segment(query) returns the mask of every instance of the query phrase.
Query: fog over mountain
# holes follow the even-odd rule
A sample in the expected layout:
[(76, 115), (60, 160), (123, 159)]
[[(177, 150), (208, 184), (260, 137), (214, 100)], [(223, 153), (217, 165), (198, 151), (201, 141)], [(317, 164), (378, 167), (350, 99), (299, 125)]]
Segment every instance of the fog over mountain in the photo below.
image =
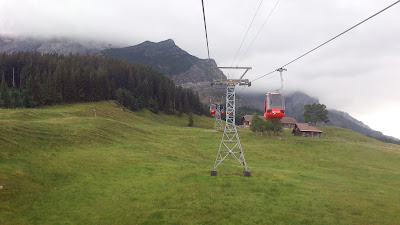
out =
[(30, 52), (33, 51), (37, 51), (43, 53), (55, 53), (65, 55), (70, 53), (75, 54), (82, 54), (97, 55), (100, 51), (109, 47), (108, 45), (102, 42), (90, 41), (85, 41), (77, 39), (57, 38), (44, 38), (22, 37), (4, 36), (0, 36), (0, 52), (13, 53), (11, 52), (26, 51)]

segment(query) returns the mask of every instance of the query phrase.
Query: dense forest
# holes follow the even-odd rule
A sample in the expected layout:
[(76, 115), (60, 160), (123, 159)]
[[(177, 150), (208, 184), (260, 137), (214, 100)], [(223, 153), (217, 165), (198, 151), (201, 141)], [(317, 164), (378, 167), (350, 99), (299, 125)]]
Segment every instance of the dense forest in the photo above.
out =
[(146, 108), (155, 113), (162, 111), (168, 114), (177, 112), (203, 114), (205, 110), (199, 99), (198, 95), (191, 90), (176, 86), (173, 81), (148, 67), (113, 58), (105, 58), (100, 56), (80, 55), (71, 55), (43, 54), (36, 52), (31, 53), (23, 52), (0, 55), (0, 74), (1, 78), (0, 91), (0, 108), (34, 107), (57, 104), (109, 100), (117, 100), (126, 107), (132, 110), (137, 110)]

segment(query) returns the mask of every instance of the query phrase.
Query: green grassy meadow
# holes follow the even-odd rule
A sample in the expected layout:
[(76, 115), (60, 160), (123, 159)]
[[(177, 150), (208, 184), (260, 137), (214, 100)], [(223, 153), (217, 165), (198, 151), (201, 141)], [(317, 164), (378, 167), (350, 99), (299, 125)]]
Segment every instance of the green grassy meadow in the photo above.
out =
[(216, 177), (210, 176), (223, 132), (212, 129), (213, 119), (194, 115), (195, 127), (187, 127), (188, 116), (183, 117), (153, 114), (148, 111), (131, 112), (118, 106), (115, 102), (101, 102), (54, 106), (35, 109), (0, 110), (0, 202), (0, 224), (400, 224), (400, 146), (383, 143), (348, 130), (334, 127), (319, 127), (325, 133), (323, 138), (293, 137), (288, 130), (280, 137), (255, 136), (247, 129), (240, 128), (240, 138), (251, 177), (244, 177), (239, 164), (232, 158), (228, 158), (220, 166)]

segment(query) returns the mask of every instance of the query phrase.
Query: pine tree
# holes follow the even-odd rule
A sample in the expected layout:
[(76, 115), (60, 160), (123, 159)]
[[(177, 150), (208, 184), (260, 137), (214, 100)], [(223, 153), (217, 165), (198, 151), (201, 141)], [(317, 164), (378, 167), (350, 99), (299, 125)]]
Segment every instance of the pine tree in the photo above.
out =
[(158, 104), (160, 110), (163, 110), (164, 108), (164, 101), (163, 90), (162, 85), (163, 84), (159, 83), (156, 93), (157, 104)]
[(262, 119), (260, 119), (257, 113), (254, 113), (252, 117), (252, 119), (250, 123), (250, 130), (253, 131), (254, 134), (256, 134), (256, 132), (262, 130), (263, 123)]
[(191, 109), (189, 101), (187, 92), (184, 91), (183, 94), (183, 103), (182, 101), (183, 107), (182, 105), (183, 109), (183, 112), (187, 114), (192, 111), (191, 110)]
[(316, 123), (319, 122), (323, 122), (327, 123), (329, 122), (328, 111), (326, 110), (326, 106), (323, 104), (319, 104), (313, 103), (315, 104), (308, 104), (304, 106), (305, 111), (304, 114), (304, 118), (306, 122), (310, 122), (315, 124), (313, 125), (316, 126)]
[(2, 107), (9, 108), (11, 107), (11, 101), (8, 89), (7, 81), (6, 83), (4, 72), (3, 71), (0, 87), (0, 97), (1, 101), (0, 103)]
[(11, 106), (12, 108), (16, 108), (23, 107), (24, 106), (23, 101), (23, 97), (19, 90), (17, 88), (13, 87), (13, 89), (12, 87), (10, 91), (11, 95), (10, 93), (11, 99)]
[(155, 114), (158, 114), (159, 112), (159, 110), (157, 102), (152, 98), (150, 98), (149, 103), (149, 110)]
[(183, 113), (182, 102), (179, 102), (178, 111), (178, 116), (181, 117), (182, 117)]
[(188, 126), (191, 127), (194, 125), (193, 114), (191, 113), (189, 113), (188, 120)]
[(271, 126), (271, 128), (270, 128), (274, 135), (278, 135), (279, 137), (279, 135), (282, 131), (283, 127), (282, 129), (282, 124), (280, 120), (274, 119), (275, 120), (270, 120)]

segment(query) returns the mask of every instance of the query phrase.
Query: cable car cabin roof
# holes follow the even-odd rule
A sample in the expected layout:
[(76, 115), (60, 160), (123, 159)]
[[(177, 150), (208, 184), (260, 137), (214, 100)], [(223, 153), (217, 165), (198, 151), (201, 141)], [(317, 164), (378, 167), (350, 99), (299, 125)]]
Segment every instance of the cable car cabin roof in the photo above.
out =
[(297, 129), (298, 127), (301, 132), (312, 132), (323, 133), (323, 132), (315, 127), (310, 125), (311, 124), (305, 123), (296, 123), (294, 128), (296, 129), (296, 127)]

